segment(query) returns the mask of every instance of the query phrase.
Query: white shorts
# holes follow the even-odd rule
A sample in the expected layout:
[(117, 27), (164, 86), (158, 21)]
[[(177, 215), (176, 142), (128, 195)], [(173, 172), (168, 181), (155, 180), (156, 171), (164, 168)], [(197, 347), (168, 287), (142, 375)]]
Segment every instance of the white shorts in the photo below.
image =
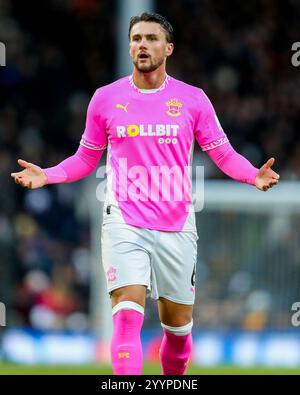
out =
[(197, 232), (169, 232), (145, 229), (117, 223), (107, 223), (102, 225), (102, 259), (104, 271), (106, 276), (108, 292), (129, 285), (145, 285), (151, 293), (151, 297), (155, 299), (162, 297), (177, 303), (192, 305), (195, 299), (195, 278), (197, 254)]

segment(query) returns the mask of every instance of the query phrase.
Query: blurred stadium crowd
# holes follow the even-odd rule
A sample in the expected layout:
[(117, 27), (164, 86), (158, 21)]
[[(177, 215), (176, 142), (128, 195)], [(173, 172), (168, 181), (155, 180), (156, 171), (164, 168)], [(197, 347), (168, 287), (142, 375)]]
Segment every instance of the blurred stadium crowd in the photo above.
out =
[[(90, 234), (88, 218), (82, 214), (77, 202), (82, 182), (48, 187), (39, 190), (24, 190), (14, 184), (10, 178), (10, 172), (18, 170), (17, 159), (21, 158), (44, 167), (52, 166), (75, 152), (84, 128), (86, 109), (94, 89), (115, 80), (115, 48), (117, 29), (116, 5), (114, 1), (80, 0), (57, 1), (47, 0), (37, 4), (32, 1), (0, 0), (0, 39), (7, 47), (7, 66), (0, 68), (0, 182), (1, 186), (0, 239), (1, 260), (0, 271), (0, 301), (5, 301), (10, 319), (15, 325), (30, 326), (41, 329), (84, 329), (89, 327)], [(281, 174), (282, 179), (300, 180), (300, 141), (297, 127), (300, 123), (300, 105), (299, 94), (300, 70), (291, 65), (291, 45), (299, 40), (300, 1), (258, 0), (251, 2), (232, 1), (229, 10), (226, 0), (208, 1), (158, 1), (156, 10), (170, 20), (175, 30), (175, 52), (169, 63), (169, 74), (204, 89), (214, 105), (222, 125), (234, 147), (258, 167), (273, 155), (276, 159), (275, 170)], [(206, 178), (227, 178), (195, 147), (194, 165), (204, 164)], [(211, 313), (198, 317), (198, 325), (211, 326), (230, 323), (219, 315), (216, 323), (213, 307)], [(230, 325), (239, 328), (245, 324), (243, 313), (237, 313)], [(218, 314), (234, 308), (223, 293), (224, 307)], [(212, 292), (222, 294), (215, 287)], [(232, 277), (228, 282), (235, 283)]]

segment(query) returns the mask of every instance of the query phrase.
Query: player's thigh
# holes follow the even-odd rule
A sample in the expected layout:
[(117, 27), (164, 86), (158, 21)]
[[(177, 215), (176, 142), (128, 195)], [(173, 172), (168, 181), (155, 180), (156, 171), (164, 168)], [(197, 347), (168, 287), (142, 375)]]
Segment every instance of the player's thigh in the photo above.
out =
[(188, 305), (176, 303), (162, 297), (160, 297), (157, 302), (160, 321), (164, 324), (173, 327), (180, 327), (186, 325), (192, 321), (193, 305)]
[(150, 257), (147, 248), (149, 242), (147, 239), (147, 234), (141, 230), (133, 227), (125, 226), (120, 226), (117, 224), (105, 224), (102, 229), (102, 261), (107, 283), (107, 289), (110, 295), (114, 295), (113, 300), (125, 300), (124, 297), (130, 297), (133, 302), (134, 297), (140, 300), (144, 297), (145, 287), (150, 288)]
[(111, 293), (111, 297), (112, 307), (114, 307), (119, 303), (125, 301), (129, 301), (134, 302), (140, 305), (145, 308), (146, 293), (147, 287), (142, 285), (128, 285), (130, 286), (126, 286), (113, 290)]
[(157, 243), (152, 262), (152, 273), (153, 285), (152, 296), (156, 299), (162, 298), (180, 305), (193, 305), (195, 300), (195, 279), (197, 255), (197, 234), (194, 232), (161, 232)]

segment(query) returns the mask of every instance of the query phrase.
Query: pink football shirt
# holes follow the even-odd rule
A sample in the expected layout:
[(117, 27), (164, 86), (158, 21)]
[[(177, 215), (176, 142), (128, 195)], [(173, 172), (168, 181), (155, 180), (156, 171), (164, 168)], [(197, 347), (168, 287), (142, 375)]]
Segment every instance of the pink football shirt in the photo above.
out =
[(163, 85), (154, 93), (143, 93), (134, 84), (130, 75), (97, 90), (90, 101), (87, 114), (86, 127), (80, 143), (84, 147), (94, 150), (102, 150), (107, 147), (107, 192), (104, 207), (104, 222), (117, 222), (145, 228), (167, 231), (188, 231), (195, 230), (195, 219), (191, 207), (191, 184), (190, 169), (195, 138), (204, 152), (229, 142), (219, 122), (213, 107), (208, 98), (202, 90), (167, 76)]

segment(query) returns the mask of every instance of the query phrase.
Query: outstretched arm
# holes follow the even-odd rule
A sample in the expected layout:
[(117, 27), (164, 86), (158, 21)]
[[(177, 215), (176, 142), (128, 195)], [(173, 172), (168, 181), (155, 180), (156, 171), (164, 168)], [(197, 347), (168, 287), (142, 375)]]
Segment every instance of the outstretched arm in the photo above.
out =
[(230, 177), (238, 181), (254, 185), (260, 190), (265, 191), (277, 184), (279, 179), (279, 175), (271, 169), (271, 168), (275, 161), (274, 157), (270, 159), (259, 169), (255, 168), (247, 159), (235, 151), (229, 142), (227, 143), (207, 151), (207, 153), (217, 166), (226, 174)]
[(38, 166), (20, 159), (18, 161), (20, 166), (24, 167), (24, 170), (16, 173), (10, 173), (16, 183), (28, 188), (33, 189), (42, 187), (47, 184), (71, 182), (81, 179), (87, 176), (96, 168), (97, 164), (101, 157), (104, 149), (90, 149), (81, 145), (75, 154), (53, 167), (45, 169), (42, 169)]
[(22, 171), (10, 174), (16, 183), (28, 188), (38, 188), (42, 187), (46, 184), (72, 182), (83, 178), (90, 174), (96, 167), (107, 145), (107, 137), (105, 129), (105, 123), (99, 112), (102, 107), (102, 102), (103, 98), (101, 93), (101, 89), (98, 89), (93, 96), (89, 104), (87, 112), (86, 125), (78, 150), (75, 154), (53, 167), (45, 169), (42, 169), (38, 166), (20, 159), (18, 161), (19, 165), (25, 169)]
[(210, 101), (201, 89), (200, 93), (197, 97), (198, 101), (198, 116), (195, 125), (195, 137), (199, 144), (202, 150), (207, 152), (210, 157), (222, 171), (230, 177), (238, 181), (247, 183), (256, 186), (259, 190), (266, 191), (278, 183), (279, 177), (271, 168), (275, 160), (274, 158), (269, 159), (260, 169), (255, 168), (247, 159), (235, 151), (229, 142), (227, 137), (223, 130), (218, 118)]

